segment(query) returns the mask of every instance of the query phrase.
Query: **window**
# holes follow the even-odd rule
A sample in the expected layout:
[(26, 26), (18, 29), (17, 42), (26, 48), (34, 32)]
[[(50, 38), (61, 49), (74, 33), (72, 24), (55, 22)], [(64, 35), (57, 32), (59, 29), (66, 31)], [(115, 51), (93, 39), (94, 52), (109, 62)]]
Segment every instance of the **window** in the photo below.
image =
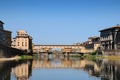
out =
[(24, 43), (22, 41), (22, 46), (24, 46)]
[(19, 43), (18, 41), (18, 45), (19, 47)]
[(25, 46), (27, 46), (27, 42), (25, 42)]

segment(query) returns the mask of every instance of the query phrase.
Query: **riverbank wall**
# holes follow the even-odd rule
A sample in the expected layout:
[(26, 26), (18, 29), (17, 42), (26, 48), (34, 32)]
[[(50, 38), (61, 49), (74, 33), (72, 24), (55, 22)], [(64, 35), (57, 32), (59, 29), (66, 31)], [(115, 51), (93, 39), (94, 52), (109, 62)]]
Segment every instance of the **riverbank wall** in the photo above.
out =
[(11, 57), (24, 55), (25, 52), (21, 50), (17, 49), (7, 46), (0, 44), (0, 58), (11, 58)]
[(112, 55), (116, 56), (120, 56), (120, 50), (105, 50), (101, 52), (104, 54), (102, 55), (109, 56), (114, 56)]

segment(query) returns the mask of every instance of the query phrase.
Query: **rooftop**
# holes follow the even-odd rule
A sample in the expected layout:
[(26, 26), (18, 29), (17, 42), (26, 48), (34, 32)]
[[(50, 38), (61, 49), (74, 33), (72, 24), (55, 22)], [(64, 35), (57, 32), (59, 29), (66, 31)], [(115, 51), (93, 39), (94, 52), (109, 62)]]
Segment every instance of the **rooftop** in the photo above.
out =
[(99, 36), (92, 36), (94, 37), (90, 37), (87, 39), (98, 38), (99, 38)]
[(4, 24), (1, 20), (0, 23)]
[(118, 23), (117, 25), (112, 27), (101, 30), (99, 32), (108, 30), (118, 28), (120, 28), (120, 25)]

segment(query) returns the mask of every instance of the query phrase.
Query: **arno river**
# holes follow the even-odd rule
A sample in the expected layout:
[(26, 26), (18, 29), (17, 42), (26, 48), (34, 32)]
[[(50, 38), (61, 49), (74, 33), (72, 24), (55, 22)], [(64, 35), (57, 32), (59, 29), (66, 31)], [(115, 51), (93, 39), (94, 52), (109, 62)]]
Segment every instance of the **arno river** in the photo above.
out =
[(119, 60), (105, 60), (107, 59), (99, 60), (87, 60), (78, 58), (70, 57), (62, 58), (64, 57), (51, 57), (47, 58), (41, 57), (42, 58), (37, 58), (32, 60), (28, 60), (10, 61), (5, 61), (0, 62), (0, 80), (120, 80), (120, 65)]

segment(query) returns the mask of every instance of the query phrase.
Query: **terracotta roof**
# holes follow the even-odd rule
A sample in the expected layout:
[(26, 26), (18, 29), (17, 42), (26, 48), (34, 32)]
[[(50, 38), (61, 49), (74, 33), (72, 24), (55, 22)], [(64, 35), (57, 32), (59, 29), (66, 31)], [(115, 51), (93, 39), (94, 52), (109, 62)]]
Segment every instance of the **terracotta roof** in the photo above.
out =
[(108, 30), (118, 28), (120, 28), (120, 25), (118, 23), (117, 25), (112, 27), (101, 30), (99, 32)]

